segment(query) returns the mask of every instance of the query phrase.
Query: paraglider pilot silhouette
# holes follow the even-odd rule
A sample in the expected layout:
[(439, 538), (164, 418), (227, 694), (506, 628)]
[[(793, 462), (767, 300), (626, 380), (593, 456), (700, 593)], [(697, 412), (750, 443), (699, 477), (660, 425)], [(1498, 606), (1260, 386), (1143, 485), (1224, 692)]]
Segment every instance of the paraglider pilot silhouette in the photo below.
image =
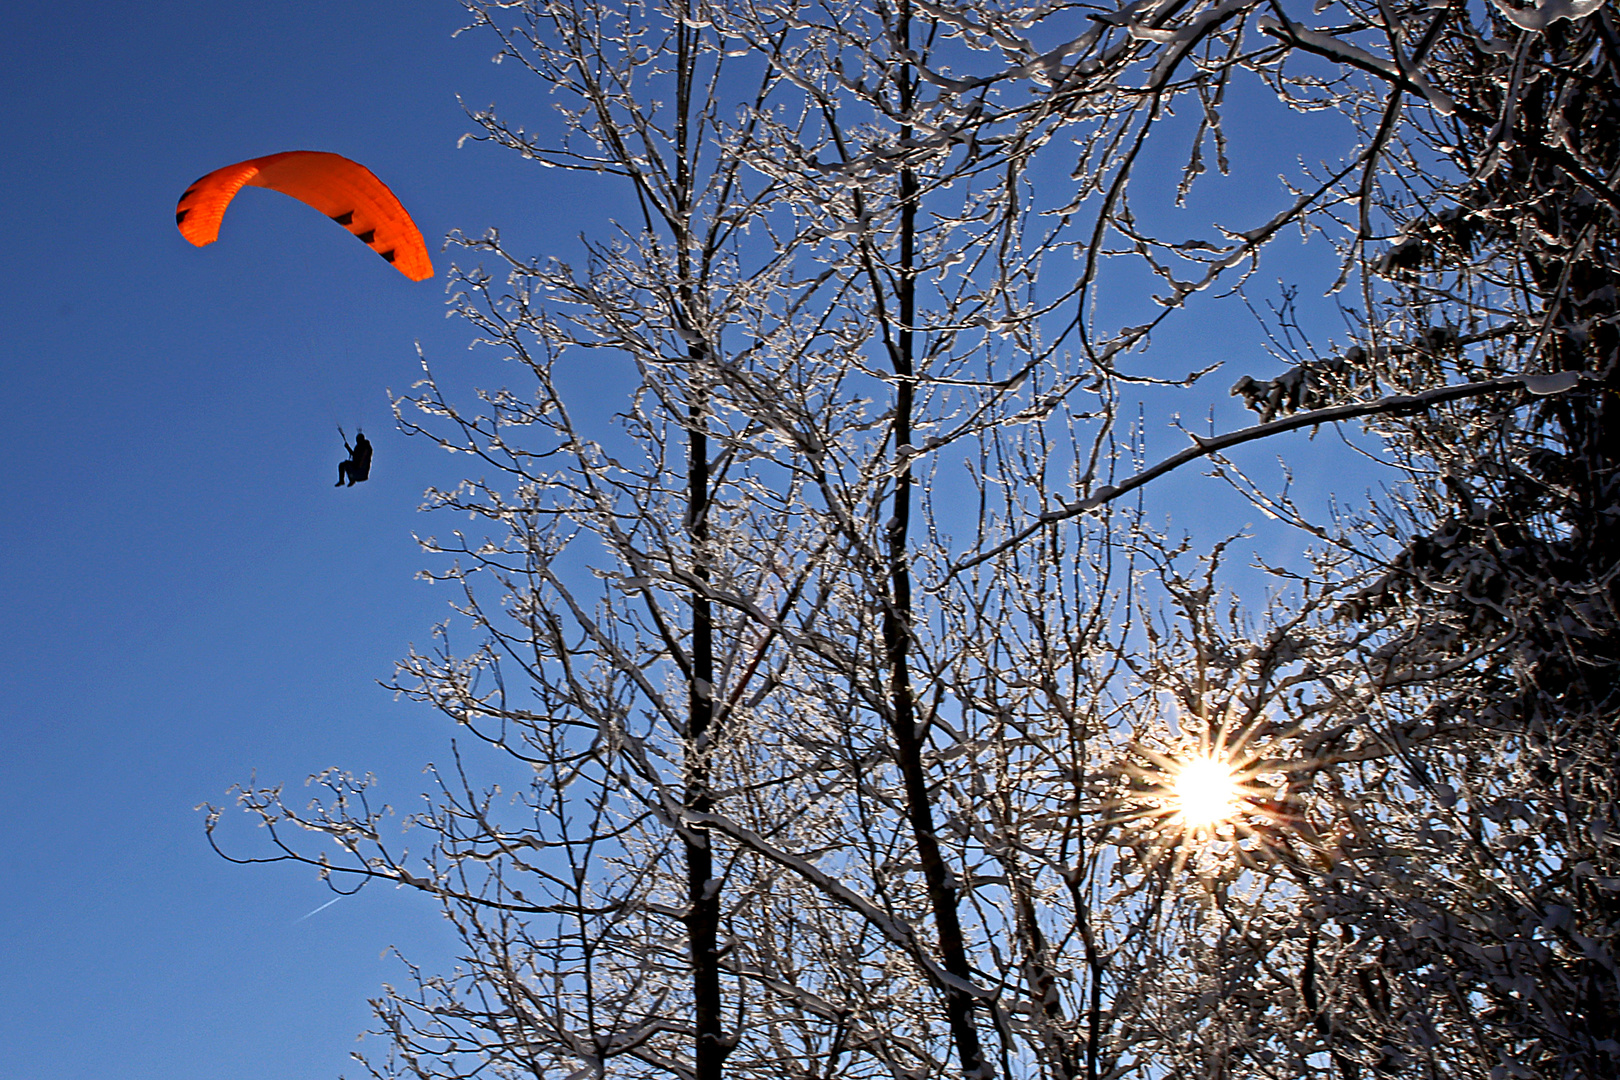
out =
[(354, 445), (350, 446), (345, 433), (340, 426), (339, 431), (349, 455), (348, 460), (339, 463), (337, 483), (333, 486), (343, 486), (346, 479), (348, 486), (368, 480), (373, 451), (372, 445), (365, 437), (362, 430), (358, 430)]

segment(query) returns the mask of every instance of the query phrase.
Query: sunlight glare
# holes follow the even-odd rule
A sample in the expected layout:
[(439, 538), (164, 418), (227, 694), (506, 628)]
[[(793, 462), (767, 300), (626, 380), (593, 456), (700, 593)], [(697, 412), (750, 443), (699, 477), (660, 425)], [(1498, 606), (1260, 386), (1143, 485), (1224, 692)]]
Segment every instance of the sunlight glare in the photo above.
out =
[(1177, 771), (1174, 783), (1174, 793), (1179, 814), (1186, 824), (1195, 828), (1212, 826), (1232, 816), (1239, 808), (1240, 795), (1237, 780), (1230, 765), (1213, 757), (1197, 757), (1182, 764)]

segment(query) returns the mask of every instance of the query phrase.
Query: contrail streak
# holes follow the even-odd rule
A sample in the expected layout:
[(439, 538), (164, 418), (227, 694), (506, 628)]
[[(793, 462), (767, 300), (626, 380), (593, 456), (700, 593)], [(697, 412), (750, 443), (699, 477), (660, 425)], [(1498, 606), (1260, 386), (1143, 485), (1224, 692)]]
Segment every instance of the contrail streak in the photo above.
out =
[(343, 898), (341, 894), (326, 902), (305, 915), (294, 921), (294, 925), (324, 910)]

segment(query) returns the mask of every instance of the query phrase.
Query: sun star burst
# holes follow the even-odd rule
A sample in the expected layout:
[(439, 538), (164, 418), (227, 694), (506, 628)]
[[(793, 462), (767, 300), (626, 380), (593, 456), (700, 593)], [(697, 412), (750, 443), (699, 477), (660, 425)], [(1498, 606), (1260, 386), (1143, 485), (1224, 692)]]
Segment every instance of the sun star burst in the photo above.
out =
[(1291, 789), (1290, 773), (1321, 768), (1312, 758), (1296, 756), (1288, 744), (1298, 731), (1256, 723), (1220, 725), (1215, 731), (1134, 739), (1118, 773), (1124, 782), (1116, 797), (1102, 804), (1108, 826), (1122, 827), (1118, 839), (1132, 863), (1146, 872), (1166, 874), (1232, 872), (1238, 867), (1261, 867), (1284, 863), (1297, 867), (1328, 867), (1336, 860), (1336, 843), (1326, 841), (1309, 819), (1306, 799)]

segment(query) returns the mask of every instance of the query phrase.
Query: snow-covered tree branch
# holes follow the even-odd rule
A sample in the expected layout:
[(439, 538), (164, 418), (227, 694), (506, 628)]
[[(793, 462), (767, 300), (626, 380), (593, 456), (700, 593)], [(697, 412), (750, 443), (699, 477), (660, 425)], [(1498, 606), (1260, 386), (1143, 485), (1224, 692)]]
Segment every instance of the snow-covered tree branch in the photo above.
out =
[[(461, 238), (453, 309), (472, 326), (495, 388), (458, 396), (437, 357), (396, 411), (401, 426), (473, 461), (461, 483), (429, 491), (429, 510), (470, 515), (477, 527), (423, 541), (458, 600), (435, 645), (402, 661), (395, 688), (463, 729), (451, 767), (437, 768), (407, 853), (365, 780), (331, 771), (311, 809), (250, 783), (239, 800), (269, 845), (250, 850), (211, 809), (209, 835), (231, 859), (307, 862), (341, 889), (378, 877), (434, 897), (461, 935), (462, 968), (393, 987), (376, 1005), (389, 1053), (367, 1064), (376, 1076), (965, 1077), (1598, 1077), (1620, 1070), (1617, 631), (1620, 627), (1620, 343), (1615, 304), (1620, 48), (1609, 6), (1182, 0), (1130, 3), (468, 0), (469, 34), (532, 77), (555, 121), (516, 104), (472, 112), (473, 138), (614, 187), (625, 213), (588, 234), (575, 262), (512, 250), (498, 230)], [(1304, 486), (1254, 454), (1300, 455), (1305, 430), (1342, 435), (1340, 472)], [(1264, 537), (1212, 531), (1186, 491), (1264, 513)], [(610, 416), (577, 390), (581, 372), (623, 392)], [(1202, 767), (1227, 784), (1196, 811), (1184, 777)], [(1281, 297), (1254, 320), (1245, 306), (1282, 275)], [(1207, 435), (1179, 419), (1220, 409)]]

